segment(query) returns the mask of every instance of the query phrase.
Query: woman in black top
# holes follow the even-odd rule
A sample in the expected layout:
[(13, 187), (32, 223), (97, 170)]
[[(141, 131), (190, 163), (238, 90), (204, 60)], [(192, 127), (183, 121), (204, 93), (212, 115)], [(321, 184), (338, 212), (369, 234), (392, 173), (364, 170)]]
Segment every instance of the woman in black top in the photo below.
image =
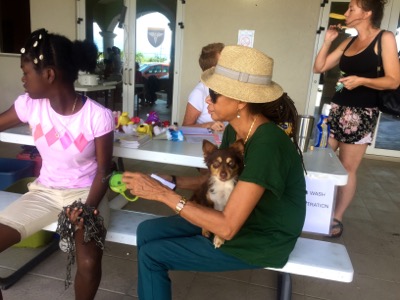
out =
[(332, 100), (329, 120), (331, 127), (329, 142), (334, 151), (340, 148), (339, 157), (349, 176), (347, 185), (339, 187), (337, 197), (331, 236), (336, 237), (342, 236), (343, 228), (342, 220), (345, 211), (352, 201), (356, 188), (356, 173), (367, 147), (371, 144), (379, 113), (377, 106), (378, 90), (393, 89), (397, 88), (400, 82), (400, 69), (398, 60), (396, 43), (393, 33), (386, 31), (381, 33), (382, 52), (381, 54), (385, 76), (377, 78), (377, 69), (378, 61), (376, 40), (381, 31), (380, 24), (383, 17), (384, 6), (388, 0), (351, 0), (348, 9), (345, 14), (347, 27), (355, 28), (359, 34), (355, 37), (346, 39), (335, 49), (329, 53), (330, 46), (338, 36), (338, 30), (342, 29), (340, 25), (331, 27), (327, 30), (323, 44), (316, 58), (314, 65), (314, 73), (321, 73), (331, 69), (339, 64), (342, 77), (338, 80), (337, 90)]

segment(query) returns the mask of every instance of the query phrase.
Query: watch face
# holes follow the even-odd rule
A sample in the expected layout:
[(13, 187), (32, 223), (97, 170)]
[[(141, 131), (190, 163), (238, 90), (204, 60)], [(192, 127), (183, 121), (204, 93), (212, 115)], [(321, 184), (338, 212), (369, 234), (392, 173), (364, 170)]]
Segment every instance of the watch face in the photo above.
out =
[(182, 199), (181, 199), (176, 206), (175, 210), (177, 214), (178, 213), (179, 214), (181, 210), (182, 210), (186, 203), (186, 200)]

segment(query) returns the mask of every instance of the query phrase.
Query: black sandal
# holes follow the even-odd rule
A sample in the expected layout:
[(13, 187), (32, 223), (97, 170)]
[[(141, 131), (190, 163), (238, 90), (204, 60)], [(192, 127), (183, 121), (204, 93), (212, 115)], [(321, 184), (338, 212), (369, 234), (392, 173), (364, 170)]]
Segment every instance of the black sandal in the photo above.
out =
[(335, 217), (333, 220), (334, 224), (332, 224), (331, 228), (331, 232), (337, 230), (337, 232), (335, 233), (331, 233), (330, 236), (332, 238), (337, 238), (341, 236), (343, 232), (344, 228), (343, 223), (337, 219)]

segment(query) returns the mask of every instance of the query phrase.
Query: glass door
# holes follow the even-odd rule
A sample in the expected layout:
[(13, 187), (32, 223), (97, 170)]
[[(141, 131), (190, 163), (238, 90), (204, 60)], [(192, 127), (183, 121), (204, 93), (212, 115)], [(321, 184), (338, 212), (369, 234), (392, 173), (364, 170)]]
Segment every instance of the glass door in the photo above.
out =
[[(163, 109), (162, 120), (176, 121), (178, 109), (173, 105), (177, 100), (177, 88), (179, 84), (177, 77), (179, 60), (174, 58), (179, 55), (183, 27), (178, 24), (183, 19), (183, 1), (171, 0), (77, 0), (77, 33), (78, 39), (93, 39), (96, 43), (96, 37), (101, 36), (102, 40), (100, 49), (102, 53), (99, 59), (104, 62), (100, 67), (105, 67), (105, 62), (109, 62), (109, 57), (116, 55), (107, 51), (117, 47), (121, 71), (118, 79), (113, 80), (119, 83), (118, 88), (113, 92), (120, 96), (117, 102), (108, 107), (126, 112), (131, 116), (146, 117), (146, 111), (155, 107), (143, 107), (141, 112), (139, 108), (138, 93), (138, 86), (135, 80), (137, 68), (136, 62), (142, 63), (136, 47), (142, 42), (137, 40), (138, 18), (150, 13), (163, 12), (168, 18), (169, 36), (169, 44), (155, 42), (154, 37), (160, 34), (160, 26), (151, 25), (146, 27), (146, 39), (152, 38), (153, 45), (158, 51), (154, 56), (164, 56), (164, 47), (169, 47), (168, 56), (165, 61), (160, 62), (160, 66), (166, 75), (157, 72), (160, 89), (156, 91), (157, 103), (163, 103), (159, 106)], [(164, 65), (168, 66), (168, 70), (164, 70)], [(93, 28), (100, 28), (97, 33)], [(94, 19), (100, 20), (95, 24)], [(157, 69), (152, 68), (148, 73)], [(153, 65), (157, 62), (149, 62)], [(143, 70), (143, 74), (147, 71)]]
[(123, 66), (126, 60), (126, 56), (127, 44), (129, 40), (127, 34), (129, 33), (126, 29), (125, 23), (129, 2), (128, 0), (77, 0), (77, 38), (91, 40), (97, 45), (99, 53), (95, 73), (100, 79), (99, 84), (104, 86), (104, 90), (97, 92), (90, 92), (89, 96), (103, 104), (112, 110), (122, 110), (123, 102)]
[[(382, 113), (381, 112), (378, 125), (375, 133), (375, 137), (372, 146), (367, 148), (367, 154), (380, 155), (385, 156), (396, 157), (400, 157), (400, 116), (393, 116)], [(400, 3), (394, 3), (390, 12), (386, 11), (385, 13), (390, 16), (388, 24), (388, 30), (392, 31), (395, 35), (397, 44), (397, 48), (400, 55), (400, 10)]]

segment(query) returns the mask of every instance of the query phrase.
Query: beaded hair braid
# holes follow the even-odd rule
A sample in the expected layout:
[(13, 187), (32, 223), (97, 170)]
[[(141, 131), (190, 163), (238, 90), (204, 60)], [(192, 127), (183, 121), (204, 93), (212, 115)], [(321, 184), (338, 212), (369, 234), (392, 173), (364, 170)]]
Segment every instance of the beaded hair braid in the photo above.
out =
[(58, 34), (48, 33), (48, 31), (44, 29), (39, 29), (31, 33), (21, 51), (21, 62), (32, 62), (36, 71), (39, 72), (45, 68), (52, 68), (62, 76), (57, 77), (60, 78), (68, 83), (72, 83), (77, 79), (79, 70), (90, 72), (92, 72), (96, 69), (98, 51), (97, 46), (91, 41), (86, 40), (84, 41), (71, 41), (66, 37)]
[(276, 124), (289, 123), (293, 127), (288, 135), (292, 140), (296, 147), (297, 151), (301, 157), (304, 170), (305, 170), (302, 153), (298, 145), (297, 140), (297, 124), (298, 114), (293, 100), (285, 92), (280, 98), (276, 100), (271, 102), (261, 103), (248, 103), (250, 111), (255, 114), (260, 112), (266, 117), (272, 121)]
[(40, 29), (33, 32), (28, 39), (23, 48), (21, 48), (21, 58), (25, 60), (32, 61), (35, 65), (35, 69), (42, 69), (46, 65), (50, 64), (50, 61), (52, 61), (52, 53), (48, 49), (48, 33), (45, 29)]

